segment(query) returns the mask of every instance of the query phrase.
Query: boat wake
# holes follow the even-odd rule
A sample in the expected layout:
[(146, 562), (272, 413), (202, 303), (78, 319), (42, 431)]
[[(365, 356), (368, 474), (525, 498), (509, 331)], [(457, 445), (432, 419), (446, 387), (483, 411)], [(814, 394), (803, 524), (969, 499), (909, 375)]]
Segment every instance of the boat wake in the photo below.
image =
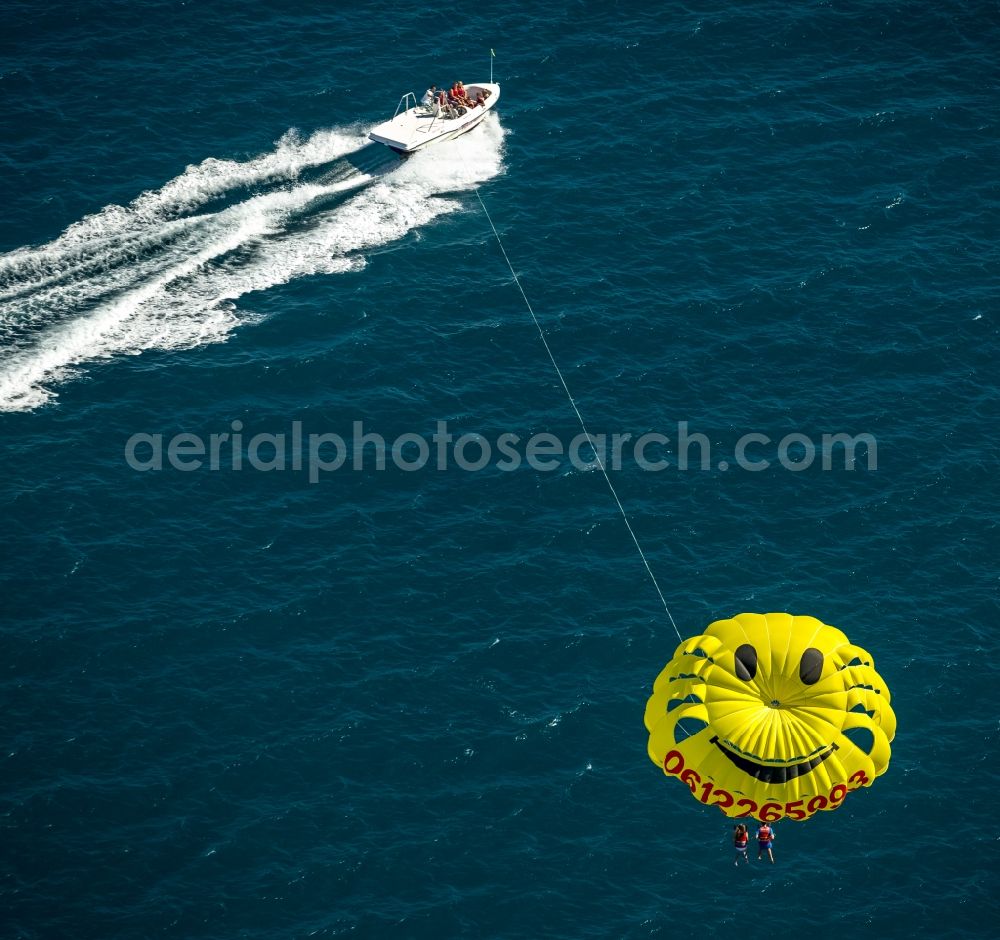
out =
[(364, 267), (364, 252), (391, 241), (445, 213), (456, 211), (461, 204), (443, 194), (460, 191), (500, 173), (503, 131), (493, 114), (474, 132), (402, 161), (366, 139), (367, 129), (359, 127), (319, 131), (305, 139), (289, 131), (270, 152), (245, 162), (207, 158), (156, 190), (143, 193), (127, 206), (112, 205), (75, 223), (51, 243), (0, 254), (0, 411), (30, 411), (54, 399), (57, 387), (92, 361), (151, 350), (183, 349), (224, 340), (236, 326), (256, 320), (256, 315), (237, 306), (238, 298), (308, 275), (334, 274)]

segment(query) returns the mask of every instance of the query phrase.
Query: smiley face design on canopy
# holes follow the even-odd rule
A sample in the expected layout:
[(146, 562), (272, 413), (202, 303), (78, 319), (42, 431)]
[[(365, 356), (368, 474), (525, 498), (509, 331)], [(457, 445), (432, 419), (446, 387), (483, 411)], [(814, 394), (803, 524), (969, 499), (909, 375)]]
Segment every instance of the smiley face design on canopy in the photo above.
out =
[(810, 616), (746, 613), (710, 624), (703, 635), (682, 642), (656, 680), (645, 711), (649, 756), (667, 775), (679, 778), (703, 804), (718, 806), (726, 815), (774, 821), (781, 818), (804, 819), (817, 811), (837, 809), (850, 791), (868, 786), (887, 769), (896, 723), (888, 690), (869, 653), (851, 643), (843, 632)]

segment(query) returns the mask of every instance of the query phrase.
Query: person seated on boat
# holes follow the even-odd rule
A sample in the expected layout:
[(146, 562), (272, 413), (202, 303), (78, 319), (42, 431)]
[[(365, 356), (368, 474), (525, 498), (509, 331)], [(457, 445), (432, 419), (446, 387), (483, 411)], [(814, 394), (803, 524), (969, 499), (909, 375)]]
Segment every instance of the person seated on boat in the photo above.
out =
[(475, 102), (471, 99), (465, 89), (464, 83), (459, 80), (456, 84), (458, 94), (463, 104), (470, 108), (475, 106)]
[(454, 109), (456, 114), (460, 116), (466, 113), (467, 107), (462, 97), (454, 93), (454, 87), (448, 92), (448, 100), (450, 104)]
[(455, 109), (450, 103), (448, 98), (443, 90), (438, 92), (438, 105), (440, 113), (447, 117), (457, 117), (457, 112)]
[(483, 90), (479, 90), (477, 93), (476, 99), (474, 104), (477, 106), (486, 107), (486, 101)]
[(437, 88), (436, 84), (431, 84), (421, 100), (421, 104), (426, 108), (431, 109), (437, 101)]

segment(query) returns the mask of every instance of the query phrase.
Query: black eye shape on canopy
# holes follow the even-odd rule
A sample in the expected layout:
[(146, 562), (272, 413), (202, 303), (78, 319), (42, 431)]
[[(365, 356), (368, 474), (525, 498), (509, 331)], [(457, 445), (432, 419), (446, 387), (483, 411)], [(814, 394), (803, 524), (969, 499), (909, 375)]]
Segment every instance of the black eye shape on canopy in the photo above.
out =
[(755, 677), (757, 670), (757, 653), (755, 647), (750, 644), (742, 644), (735, 652), (735, 671), (738, 678), (744, 681), (750, 681)]
[(821, 677), (824, 663), (824, 658), (823, 653), (819, 650), (811, 647), (804, 650), (800, 661), (799, 670), (799, 676), (802, 682), (806, 685), (811, 685), (817, 683)]

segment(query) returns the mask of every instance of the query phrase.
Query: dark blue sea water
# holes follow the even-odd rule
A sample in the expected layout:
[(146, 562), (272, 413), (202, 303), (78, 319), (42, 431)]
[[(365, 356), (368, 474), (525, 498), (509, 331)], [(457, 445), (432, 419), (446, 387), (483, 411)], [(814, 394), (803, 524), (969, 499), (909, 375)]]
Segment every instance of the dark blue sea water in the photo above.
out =
[[(998, 6), (984, 2), (532, 3), (485, 9), (405, 3), (11, 3), (0, 12), (0, 432), (2, 439), (0, 935), (13, 938), (666, 937), (760, 932), (816, 936), (997, 936), (998, 552)], [(353, 422), (388, 439), (435, 433), (573, 437), (580, 428), (477, 200), (477, 186), (592, 433), (664, 433), (667, 470), (645, 471), (629, 456), (611, 476), (683, 637), (740, 610), (809, 613), (837, 626), (874, 655), (900, 721), (889, 772), (834, 813), (777, 825), (776, 866), (732, 867), (728, 819), (698, 803), (648, 761), (642, 713), (653, 680), (679, 642), (600, 472), (557, 461), (557, 470), (377, 467), (374, 443), (353, 470)], [(490, 47), (503, 98), (475, 132), (404, 161), (364, 137), (407, 90), (488, 78)], [(241, 470), (221, 442), (219, 469), (135, 471), (125, 458), (132, 435), (227, 434), (242, 433)], [(252, 435), (290, 435), (344, 436), (345, 466), (322, 473), (248, 466)], [(787, 470), (776, 445), (788, 433), (874, 435), (878, 460)], [(710, 468), (678, 469), (677, 422), (710, 444)], [(763, 434), (748, 452), (772, 466), (754, 473), (735, 465), (739, 438)], [(809, 460), (801, 438), (785, 462)]]

